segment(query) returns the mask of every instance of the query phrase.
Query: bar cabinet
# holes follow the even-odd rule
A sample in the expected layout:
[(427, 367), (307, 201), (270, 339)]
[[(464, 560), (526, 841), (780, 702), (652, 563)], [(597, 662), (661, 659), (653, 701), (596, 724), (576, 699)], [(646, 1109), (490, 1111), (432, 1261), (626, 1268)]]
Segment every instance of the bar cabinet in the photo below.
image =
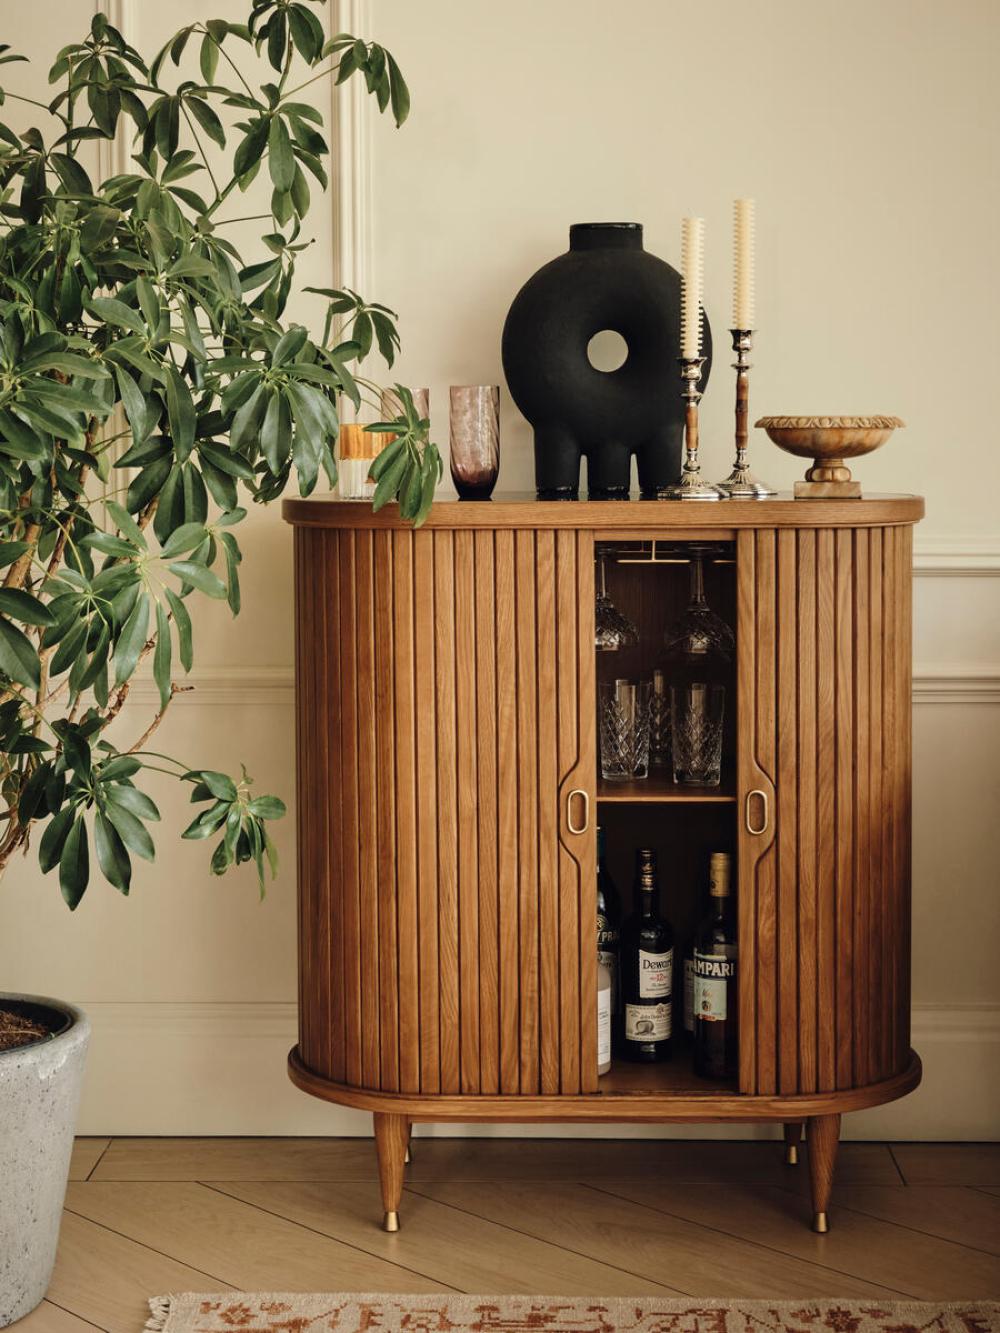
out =
[[(418, 532), (390, 512), (324, 497), (283, 502), (295, 538), (299, 941), (299, 1039), (290, 1056), (290, 1078), (309, 1094), (373, 1113), (386, 1227), (395, 1230), (413, 1122), (780, 1122), (792, 1153), (806, 1126), (814, 1228), (825, 1231), (841, 1114), (897, 1099), (918, 1085), (921, 1064), (909, 1045), (911, 584), (912, 526), (924, 513), (918, 497), (890, 496), (848, 500), (546, 503), (506, 496), (484, 503), (439, 502)], [(602, 823), (616, 880), (624, 888), (636, 844), (659, 848), (664, 909), (682, 936), (699, 913), (699, 868), (711, 850), (732, 850), (737, 873), (739, 1070), (731, 1082), (698, 1079), (683, 1047), (664, 1065), (617, 1065), (599, 1080), (596, 1060), (595, 827)], [(686, 789), (654, 776), (639, 784), (603, 784), (598, 777), (596, 689), (603, 663), (594, 649), (595, 558), (605, 556), (610, 593), (641, 629), (627, 675), (652, 667), (664, 624), (684, 601), (686, 549), (709, 550), (708, 595), (737, 635), (720, 787)]]

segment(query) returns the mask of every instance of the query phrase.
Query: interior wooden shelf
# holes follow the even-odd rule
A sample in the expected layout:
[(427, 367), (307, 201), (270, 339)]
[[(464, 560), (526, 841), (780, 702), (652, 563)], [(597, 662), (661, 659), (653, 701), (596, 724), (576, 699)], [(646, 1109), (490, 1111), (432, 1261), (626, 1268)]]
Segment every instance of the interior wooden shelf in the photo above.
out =
[(692, 1069), (690, 1046), (686, 1046), (673, 1052), (671, 1060), (652, 1064), (635, 1063), (616, 1059), (608, 1073), (600, 1077), (598, 1089), (599, 1093), (610, 1096), (667, 1096), (674, 1094), (714, 1096), (735, 1094), (737, 1089), (735, 1080), (715, 1080), (699, 1077)]
[(679, 786), (663, 776), (653, 774), (648, 779), (632, 782), (605, 781), (599, 778), (597, 786), (597, 798), (599, 802), (640, 803), (733, 803), (736, 799), (735, 793), (727, 783), (717, 787)]

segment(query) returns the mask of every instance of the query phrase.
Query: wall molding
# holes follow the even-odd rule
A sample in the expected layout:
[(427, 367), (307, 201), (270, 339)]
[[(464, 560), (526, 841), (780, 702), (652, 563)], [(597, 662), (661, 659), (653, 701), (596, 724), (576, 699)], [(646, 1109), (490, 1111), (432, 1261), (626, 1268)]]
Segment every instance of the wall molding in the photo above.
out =
[[(80, 1125), (83, 1134), (298, 1135), (370, 1135), (371, 1117), (306, 1096), (293, 1088), (285, 1072), (285, 1055), (297, 1038), (295, 1001), (225, 1002), (82, 1002), (93, 1031)], [(900, 1102), (847, 1117), (844, 1126), (848, 1138), (996, 1139), (998, 1129), (993, 1111), (1000, 1088), (1000, 1004), (918, 1004), (912, 1012), (913, 1043), (924, 1063), (924, 1087)], [(420, 1132), (452, 1136), (667, 1137), (773, 1138), (773, 1126), (615, 1126), (425, 1126)]]
[[(175, 697), (170, 709), (195, 706), (210, 707), (272, 706), (291, 707), (294, 702), (294, 672), (292, 667), (205, 666), (177, 679), (178, 684), (189, 687)], [(937, 704), (1000, 704), (1000, 665), (933, 664), (914, 668), (912, 697), (914, 705)], [(160, 697), (152, 678), (143, 676), (134, 681), (128, 699), (128, 706), (157, 704)]]
[(915, 575), (919, 577), (979, 577), (1000, 575), (1000, 538), (989, 535), (970, 537), (959, 535), (922, 536), (918, 529), (915, 535), (913, 565)]

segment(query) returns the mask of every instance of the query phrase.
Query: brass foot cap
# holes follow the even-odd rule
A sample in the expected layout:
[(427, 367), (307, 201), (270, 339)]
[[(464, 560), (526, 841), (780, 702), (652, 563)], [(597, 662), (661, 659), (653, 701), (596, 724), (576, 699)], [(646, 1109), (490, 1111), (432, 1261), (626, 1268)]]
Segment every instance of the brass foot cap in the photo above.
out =
[(797, 1166), (799, 1161), (798, 1152), (798, 1144), (789, 1144), (786, 1146), (785, 1159), (785, 1164), (789, 1166)]
[(829, 1230), (828, 1217), (826, 1211), (819, 1211), (814, 1214), (813, 1225), (814, 1232), (821, 1234), (826, 1234)]
[(400, 1228), (399, 1213), (395, 1210), (385, 1211), (382, 1227), (385, 1232), (390, 1233), (398, 1232)]
[(409, 1165), (412, 1160), (411, 1150), (408, 1145), (405, 1151), (404, 1158), (404, 1164)]

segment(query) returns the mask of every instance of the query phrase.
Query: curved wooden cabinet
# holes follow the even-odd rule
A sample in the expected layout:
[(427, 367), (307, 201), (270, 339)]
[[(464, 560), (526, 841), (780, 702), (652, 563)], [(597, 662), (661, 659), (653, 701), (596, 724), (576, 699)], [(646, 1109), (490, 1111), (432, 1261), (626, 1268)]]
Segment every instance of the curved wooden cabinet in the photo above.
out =
[[(808, 1123), (817, 1225), (824, 1223), (840, 1113), (900, 1096), (919, 1081), (919, 1064), (909, 1047), (910, 593), (911, 533), (923, 504), (910, 496), (857, 501), (724, 501), (708, 506), (662, 503), (440, 503), (419, 532), (354, 502), (286, 500), (284, 514), (295, 525), (301, 1032), (289, 1065), (294, 1081), (315, 1095), (374, 1111), (386, 1213), (395, 1222), (409, 1125), (416, 1120), (775, 1120)], [(595, 830), (602, 793), (597, 782), (594, 557), (603, 544), (649, 543), (726, 542), (737, 642), (731, 782), (700, 807), (716, 832), (724, 829), (738, 857), (740, 1066), (734, 1085), (705, 1084), (682, 1065), (626, 1068), (599, 1080), (596, 1073)], [(675, 818), (681, 792), (642, 807), (646, 818)]]

